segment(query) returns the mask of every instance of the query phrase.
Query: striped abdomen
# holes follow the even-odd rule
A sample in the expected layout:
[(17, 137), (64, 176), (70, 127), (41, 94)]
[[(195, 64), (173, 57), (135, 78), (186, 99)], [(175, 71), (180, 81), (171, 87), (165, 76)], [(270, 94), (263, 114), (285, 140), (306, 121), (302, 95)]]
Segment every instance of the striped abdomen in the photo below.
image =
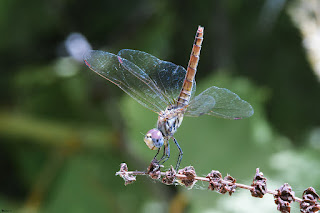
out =
[(183, 106), (188, 105), (189, 102), (191, 97), (191, 93), (195, 76), (197, 69), (201, 47), (201, 46), (203, 39), (204, 28), (200, 26), (199, 26), (196, 34), (190, 58), (188, 65), (186, 74), (180, 94), (177, 101), (177, 106)]

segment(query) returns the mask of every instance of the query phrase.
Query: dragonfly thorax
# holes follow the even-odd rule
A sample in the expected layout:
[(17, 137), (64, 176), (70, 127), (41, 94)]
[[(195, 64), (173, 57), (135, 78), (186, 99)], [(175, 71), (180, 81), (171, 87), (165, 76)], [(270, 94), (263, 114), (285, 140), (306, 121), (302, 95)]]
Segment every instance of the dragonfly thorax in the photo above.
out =
[(169, 137), (169, 138), (174, 135), (178, 128), (181, 124), (183, 119), (183, 115), (185, 110), (185, 108), (175, 107), (169, 106), (166, 110), (159, 113), (159, 115), (157, 125), (158, 128), (162, 133), (164, 137)]

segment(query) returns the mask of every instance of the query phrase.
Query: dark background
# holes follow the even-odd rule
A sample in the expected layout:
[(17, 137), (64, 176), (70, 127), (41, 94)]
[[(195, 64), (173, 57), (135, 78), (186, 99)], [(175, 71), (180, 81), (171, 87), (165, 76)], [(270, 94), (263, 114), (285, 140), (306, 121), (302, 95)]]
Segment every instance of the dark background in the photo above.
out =
[[(206, 116), (185, 119), (176, 136), (184, 152), (182, 166), (194, 165), (198, 175), (205, 176), (212, 170), (219, 170), (223, 175), (230, 174), (236, 178), (238, 182), (250, 185), (257, 166), (268, 177), (269, 189), (276, 189), (287, 181), (300, 198), (304, 189), (310, 186), (320, 190), (320, 117), (319, 74), (310, 60), (310, 55), (303, 45), (308, 37), (299, 26), (309, 27), (309, 21), (300, 26), (293, 21), (302, 15), (291, 10), (298, 6), (304, 13), (308, 5), (298, 5), (299, 1), (272, 0), (244, 1), (219, 0), (187, 1), (168, 1), (126, 0), (120, 1), (98, 0), (89, 1), (59, 0), (55, 1), (45, 0), (1, 0), (0, 5), (0, 54), (1, 58), (0, 83), (0, 209), (24, 212), (165, 212), (257, 212), (277, 212), (271, 194), (262, 199), (252, 198), (247, 191), (239, 190), (231, 197), (207, 191), (206, 183), (197, 183), (192, 190), (186, 190), (182, 187), (167, 186), (145, 177), (139, 177), (136, 183), (125, 187), (120, 177), (115, 176), (121, 162), (126, 162), (131, 170), (145, 170), (155, 153), (149, 150), (143, 142), (143, 135), (156, 124), (157, 115), (139, 105), (118, 88), (91, 72), (85, 65), (70, 58), (64, 46), (65, 39), (73, 32), (80, 32), (87, 38), (93, 48), (115, 53), (124, 48), (143, 50), (161, 59), (186, 67), (198, 24), (205, 27), (203, 46), (197, 76), (197, 95), (211, 85), (228, 88), (253, 105), (256, 113), (250, 118), (237, 121), (232, 121)], [(172, 143), (172, 157), (166, 164), (165, 170), (176, 161), (177, 151)], [(320, 30), (320, 17), (312, 13), (309, 18)], [(299, 212), (298, 204), (292, 211)]]

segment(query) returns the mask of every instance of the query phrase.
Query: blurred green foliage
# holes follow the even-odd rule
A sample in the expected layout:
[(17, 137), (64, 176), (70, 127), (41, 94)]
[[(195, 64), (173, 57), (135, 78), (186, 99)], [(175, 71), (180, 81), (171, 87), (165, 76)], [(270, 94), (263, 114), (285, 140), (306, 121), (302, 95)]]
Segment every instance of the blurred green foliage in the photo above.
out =
[[(187, 65), (195, 32), (198, 25), (205, 26), (204, 42), (197, 77), (197, 95), (211, 85), (228, 88), (253, 105), (255, 115), (245, 120), (232, 121), (206, 116), (195, 118), (185, 118), (181, 127), (175, 136), (184, 151), (182, 166), (194, 165), (198, 175), (205, 176), (213, 169), (234, 176), (238, 182), (250, 184), (257, 166), (267, 176), (270, 189), (276, 189), (286, 181), (293, 186), (297, 196), (301, 196), (304, 189), (311, 186), (320, 191), (320, 147), (320, 112), (319, 85), (306, 59), (299, 32), (286, 12), (289, 1), (277, 5), (268, 13), (266, 7), (268, 0), (250, 1), (167, 1), (138, 0), (134, 1), (79, 1), (1, 0), (0, 5), (0, 54), (2, 63), (0, 83), (0, 210), (10, 210), (18, 212), (165, 212), (179, 208), (187, 212), (257, 212), (277, 212), (271, 196), (261, 199), (252, 198), (248, 192), (237, 191), (231, 198), (207, 191), (206, 183), (198, 183), (191, 191), (178, 186), (165, 186), (146, 177), (139, 177), (137, 182), (125, 187), (121, 178), (114, 176), (121, 162), (126, 162), (131, 170), (144, 170), (154, 155), (143, 143), (144, 134), (156, 125), (157, 115), (141, 106), (112, 84), (97, 76), (86, 67), (67, 56), (63, 43), (69, 34), (76, 31), (86, 36), (95, 49), (103, 49), (114, 53), (124, 48), (138, 49), (183, 66)], [(172, 142), (172, 156), (164, 168), (176, 163), (177, 150)], [(299, 212), (297, 204), (292, 211)]]

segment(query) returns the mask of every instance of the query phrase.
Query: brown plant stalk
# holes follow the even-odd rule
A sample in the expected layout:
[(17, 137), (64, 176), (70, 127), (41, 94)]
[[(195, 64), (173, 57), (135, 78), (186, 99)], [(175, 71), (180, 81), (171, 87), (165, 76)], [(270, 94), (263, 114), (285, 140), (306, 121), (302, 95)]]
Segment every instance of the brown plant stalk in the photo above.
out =
[(168, 171), (164, 172), (161, 171), (162, 165), (159, 165), (157, 161), (153, 160), (146, 171), (128, 171), (128, 166), (123, 162), (120, 167), (120, 171), (115, 174), (118, 175), (124, 179), (126, 185), (130, 184), (136, 181), (136, 176), (141, 175), (146, 175), (154, 179), (162, 179), (162, 183), (169, 185), (179, 184), (188, 187), (192, 187), (198, 181), (204, 181), (209, 182), (208, 189), (223, 194), (228, 192), (230, 196), (234, 193), (237, 188), (245, 189), (250, 191), (253, 197), (263, 198), (264, 194), (271, 194), (274, 196), (274, 200), (278, 210), (283, 213), (290, 213), (291, 208), (290, 204), (297, 201), (300, 205), (300, 212), (307, 213), (318, 212), (320, 209), (319, 196), (312, 187), (307, 188), (302, 194), (302, 198), (296, 197), (291, 187), (288, 183), (283, 184), (279, 189), (273, 190), (267, 190), (267, 180), (257, 167), (256, 173), (250, 186), (244, 184), (236, 183), (236, 179), (229, 175), (228, 175), (223, 178), (220, 172), (216, 170), (212, 170), (206, 177), (201, 177), (196, 175), (195, 169), (191, 166), (186, 167), (177, 171), (174, 170), (172, 166)]

